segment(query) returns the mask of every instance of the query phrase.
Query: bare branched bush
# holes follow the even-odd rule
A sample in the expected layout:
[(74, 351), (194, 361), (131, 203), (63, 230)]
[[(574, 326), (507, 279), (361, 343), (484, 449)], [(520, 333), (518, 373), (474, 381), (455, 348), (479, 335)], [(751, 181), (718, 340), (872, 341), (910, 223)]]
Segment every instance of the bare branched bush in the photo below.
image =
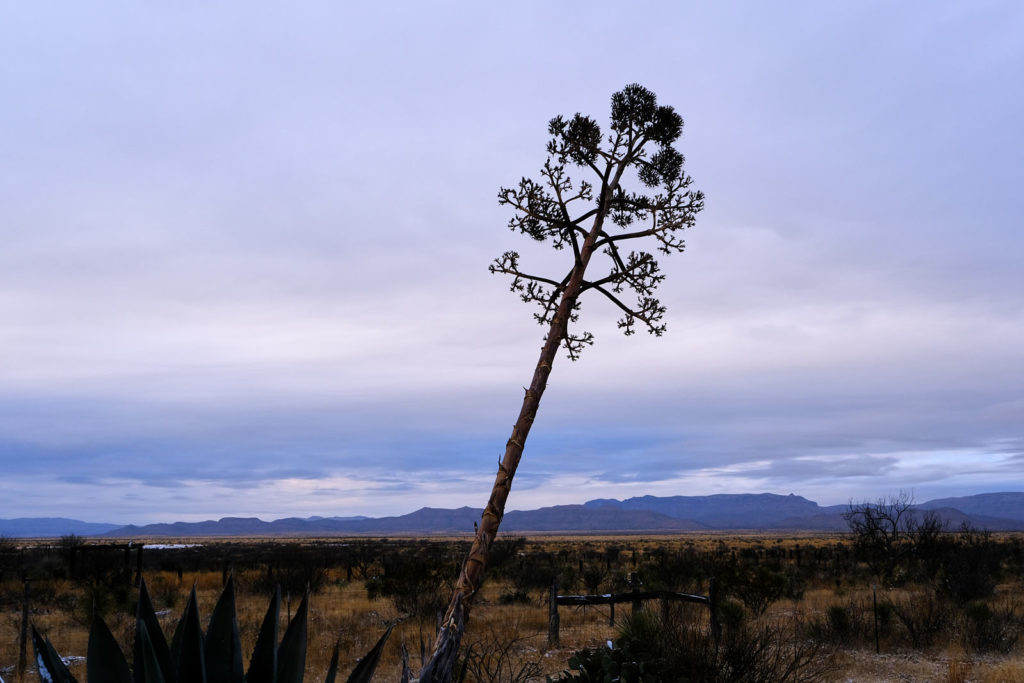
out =
[(892, 601), (892, 609), (898, 621), (903, 627), (913, 647), (920, 648), (933, 645), (941, 635), (950, 629), (955, 615), (952, 606), (938, 598), (932, 591), (913, 592), (905, 599)]
[(467, 683), (524, 683), (538, 678), (541, 674), (540, 655), (535, 645), (543, 638), (541, 633), (523, 633), (518, 623), (497, 625), (489, 623), (482, 630), (466, 635), (464, 641), (467, 647), (461, 666), (465, 666)]
[(859, 557), (868, 564), (877, 580), (889, 585), (897, 585), (908, 578), (906, 563), (918, 554), (927, 554), (936, 544), (944, 529), (942, 523), (932, 511), (919, 512), (915, 507), (912, 494), (902, 490), (898, 495), (880, 499), (873, 503), (850, 504), (843, 516), (853, 535), (854, 547)]

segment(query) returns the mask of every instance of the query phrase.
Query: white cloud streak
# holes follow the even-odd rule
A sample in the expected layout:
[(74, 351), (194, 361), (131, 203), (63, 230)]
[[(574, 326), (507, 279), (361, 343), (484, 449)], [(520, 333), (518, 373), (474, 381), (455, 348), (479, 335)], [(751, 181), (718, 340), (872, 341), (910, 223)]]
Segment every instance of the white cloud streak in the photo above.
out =
[(543, 334), (485, 265), (509, 247), (541, 267), (564, 268), (559, 259), (507, 232), (494, 193), (541, 165), (546, 119), (580, 110), (604, 120), (610, 92), (639, 79), (688, 121), (681, 147), (708, 204), (682, 256), (665, 259), (669, 336), (620, 338), (604, 303), (585, 302), (583, 323), (599, 340), (579, 363), (556, 368), (513, 498), (516, 507), (630, 495), (775, 490), (840, 502), (906, 487), (946, 495), (1024, 486), (1018, 463), (1024, 383), (1024, 272), (1019, 268), (1023, 96), (1012, 84), (1024, 67), (1024, 11), (1004, 5), (803, 5), (675, 8), (642, 4), (660, 18), (629, 51), (602, 51), (622, 29), (617, 7), (602, 2), (581, 16), (569, 7), (525, 6), (513, 14), (453, 1), (422, 8), (343, 8), (323, 2), (283, 11), (259, 4), (144, 8), (114, 2), (87, 9), (7, 6), (0, 13), (0, 84), (9, 103), (0, 112), (0, 356), (0, 449), (6, 489), (0, 517), (53, 514), (132, 522), (234, 515), (401, 513), (421, 504), (480, 504)]

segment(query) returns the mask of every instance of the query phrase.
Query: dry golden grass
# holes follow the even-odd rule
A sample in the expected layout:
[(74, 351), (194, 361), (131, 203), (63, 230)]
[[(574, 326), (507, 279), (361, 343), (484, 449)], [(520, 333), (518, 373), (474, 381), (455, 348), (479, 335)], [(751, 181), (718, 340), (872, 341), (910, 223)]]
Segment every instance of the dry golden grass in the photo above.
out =
[[(336, 641), (340, 648), (343, 673), (370, 649), (389, 624), (398, 623), (383, 656), (376, 681), (398, 680), (402, 643), (407, 646), (414, 670), (419, 666), (421, 648), (429, 650), (435, 630), (433, 619), (403, 619), (389, 599), (369, 600), (362, 578), (347, 582), (344, 570), (328, 569), (321, 590), (311, 598), (307, 663), (307, 681), (323, 680)], [(512, 587), (491, 577), (478, 598), (466, 637), (468, 642), (494, 631), (516, 639), (512, 651), (521, 662), (536, 662), (542, 674), (555, 674), (563, 670), (572, 651), (602, 645), (616, 634), (608, 622), (609, 607), (561, 608), (560, 644), (555, 649), (547, 646), (547, 605), (535, 593), (529, 604), (499, 605), (499, 597)], [(881, 655), (865, 644), (845, 648), (834, 655), (838, 672), (831, 681), (980, 681), (986, 683), (1024, 681), (1024, 656), (1021, 643), (1007, 655), (966, 653), (959, 642), (939, 643), (927, 651), (896, 650), (883, 638)], [(782, 547), (812, 548), (837, 543), (837, 535), (702, 534), (698, 535), (560, 536), (529, 537), (527, 553), (554, 553), (576, 558), (618, 547), (617, 561), (627, 569), (664, 551), (691, 549), (700, 552), (736, 551)], [(222, 587), (222, 572), (177, 573), (168, 571), (147, 571), (146, 577), (157, 611), (165, 611), (160, 620), (169, 639), (191, 588), (195, 586), (203, 620), (208, 620)], [(84, 599), (81, 588), (68, 581), (55, 581), (46, 589), (63, 598), (30, 615), (33, 623), (52, 640), (57, 650), (66, 656), (84, 656), (89, 632), (81, 612), (68, 606)], [(782, 600), (773, 604), (761, 619), (818, 618), (833, 606), (871, 604), (870, 586), (824, 578), (808, 585), (801, 600)], [(0, 584), (0, 594), (8, 596), (0, 618), (0, 675), (11, 683), (10, 668), (17, 662), (21, 583), (10, 578)], [(248, 589), (257, 583), (262, 570), (238, 571), (238, 615), (244, 653), (250, 653), (270, 596)], [(111, 612), (106, 620), (125, 651), (129, 653), (135, 624), (130, 614)], [(1011, 604), (1023, 587), (1015, 580), (1000, 585), (993, 604)], [(909, 600), (914, 589), (879, 591), (878, 598), (895, 602)], [(70, 669), (85, 681), (84, 662), (73, 662)], [(283, 611), (294, 613), (301, 596), (293, 595)], [(620, 619), (629, 613), (629, 605), (616, 605), (616, 616)], [(252, 540), (231, 539), (230, 543), (243, 544)], [(282, 543), (305, 543), (305, 538)]]
[[(401, 669), (401, 645), (405, 642), (415, 669), (420, 662), (421, 643), (428, 653), (436, 627), (432, 620), (403, 619), (388, 599), (369, 600), (362, 581), (347, 582), (328, 579), (325, 588), (312, 597), (309, 618), (309, 640), (307, 652), (307, 681), (323, 680), (337, 642), (343, 671), (348, 671), (363, 654), (370, 650), (389, 624), (398, 622), (383, 656), (376, 679), (383, 681), (397, 680)], [(537, 604), (499, 605), (497, 599), (504, 587), (495, 582), (485, 587), (472, 616), (469, 637), (494, 627), (522, 638), (521, 656), (541, 662), (547, 674), (561, 671), (573, 650), (602, 643), (613, 634), (606, 617), (593, 608), (562, 611), (561, 647), (551, 651), (547, 648), (547, 605)], [(159, 572), (146, 576), (160, 621), (169, 640), (193, 584), (204, 621), (209, 618), (222, 587), (219, 571), (184, 576), (180, 583), (172, 572)], [(33, 611), (29, 621), (51, 640), (62, 656), (73, 658), (69, 666), (72, 673), (85, 681), (84, 656), (87, 648), (88, 626), (66, 610)], [(239, 591), (237, 598), (237, 611), (244, 654), (251, 652), (270, 597)], [(6, 609), (0, 622), (0, 674), (10, 683), (17, 659), (20, 610)], [(134, 617), (128, 613), (107, 614), (106, 620), (125, 653), (130, 653), (134, 635)], [(300, 596), (292, 596), (290, 609), (283, 598), (282, 621), (297, 609)], [(77, 592), (69, 582), (61, 582), (59, 590), (69, 595)], [(30, 643), (28, 654), (30, 667), (33, 657)]]
[(883, 653), (877, 656), (873, 651), (844, 651), (836, 655), (838, 669), (831, 681), (865, 683), (890, 683), (896, 681), (903, 683), (1024, 683), (1024, 659), (1019, 655), (973, 657), (965, 654), (955, 646), (949, 651)]
[(1024, 683), (1024, 661), (1017, 660), (1015, 661), (1006, 661), (992, 664), (992, 665), (979, 673), (979, 679), (980, 683)]

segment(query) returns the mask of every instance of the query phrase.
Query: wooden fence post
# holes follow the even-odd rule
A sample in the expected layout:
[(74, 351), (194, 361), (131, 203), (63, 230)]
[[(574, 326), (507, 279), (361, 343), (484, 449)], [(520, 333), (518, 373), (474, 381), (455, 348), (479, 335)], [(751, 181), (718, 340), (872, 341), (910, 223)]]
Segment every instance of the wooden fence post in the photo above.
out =
[(710, 613), (710, 623), (712, 634), (715, 644), (716, 653), (717, 655), (718, 646), (721, 633), (721, 625), (719, 621), (719, 594), (718, 585), (716, 577), (710, 577), (709, 584), (708, 605)]
[(609, 604), (610, 609), (609, 624), (610, 628), (615, 626), (615, 603), (613, 599)]
[(23, 581), (24, 585), (19, 644), (19, 654), (17, 672), (17, 677), (19, 681), (26, 681), (28, 624), (29, 608), (29, 579), (26, 572), (23, 572)]
[(876, 584), (872, 584), (872, 599), (873, 605), (874, 627), (874, 636), (876, 648), (876, 654), (880, 654), (879, 632), (878, 621), (878, 613), (876, 591)]
[(552, 584), (550, 593), (549, 614), (548, 643), (550, 647), (558, 646), (559, 642), (559, 633), (560, 623), (557, 600), (558, 590), (558, 582), (556, 578)]

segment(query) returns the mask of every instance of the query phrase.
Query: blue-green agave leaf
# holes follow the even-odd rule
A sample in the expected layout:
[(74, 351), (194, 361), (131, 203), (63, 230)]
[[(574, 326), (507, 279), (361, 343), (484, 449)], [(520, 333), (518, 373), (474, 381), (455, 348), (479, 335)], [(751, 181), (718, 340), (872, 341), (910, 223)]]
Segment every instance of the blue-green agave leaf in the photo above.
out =
[(277, 683), (302, 683), (305, 670), (305, 663), (307, 644), (307, 619), (309, 594), (307, 590), (299, 607), (287, 628), (278, 649)]
[[(140, 581), (139, 596), (136, 613), (137, 620), (145, 624), (154, 655), (159, 665), (163, 679), (167, 681), (173, 681), (177, 679), (176, 672), (173, 667), (169, 649), (163, 632), (155, 613), (146, 584), (144, 579)], [(137, 634), (134, 652), (134, 667), (138, 670), (142, 664), (138, 636)]]
[(116, 640), (103, 620), (97, 616), (93, 621), (90, 632), (87, 651), (87, 680), (91, 683), (132, 683), (132, 675), (126, 660)]
[(135, 683), (168, 683), (164, 677), (150, 636), (146, 625), (143, 619), (136, 619), (135, 658), (135, 667), (133, 679)]
[(339, 645), (336, 641), (333, 651), (332, 657), (329, 665), (327, 674), (325, 679), (325, 683), (335, 683), (339, 661)]
[(280, 616), (281, 591), (278, 585), (271, 600), (255, 644), (246, 678), (247, 683), (275, 683), (278, 664), (278, 653), (277, 638)]
[(187, 603), (175, 630), (170, 650), (172, 663), (177, 674), (177, 680), (183, 683), (206, 683), (206, 677), (203, 635), (201, 626), (196, 593), (194, 585)]
[(32, 638), (40, 681), (44, 683), (77, 683), (76, 679), (68, 670), (48, 639), (44, 639), (32, 625)]
[(404, 638), (403, 638), (400, 651), (401, 657), (402, 671), (400, 679), (400, 683), (409, 683), (412, 679), (412, 674), (409, 665), (409, 655)]
[(228, 580), (212, 614), (204, 643), (206, 662), (206, 683), (244, 683), (244, 672), (239, 631), (235, 607), (235, 596), (233, 575)]
[(347, 680), (347, 683), (370, 683), (383, 651), (384, 646), (395, 625), (390, 625), (372, 649), (358, 663)]

